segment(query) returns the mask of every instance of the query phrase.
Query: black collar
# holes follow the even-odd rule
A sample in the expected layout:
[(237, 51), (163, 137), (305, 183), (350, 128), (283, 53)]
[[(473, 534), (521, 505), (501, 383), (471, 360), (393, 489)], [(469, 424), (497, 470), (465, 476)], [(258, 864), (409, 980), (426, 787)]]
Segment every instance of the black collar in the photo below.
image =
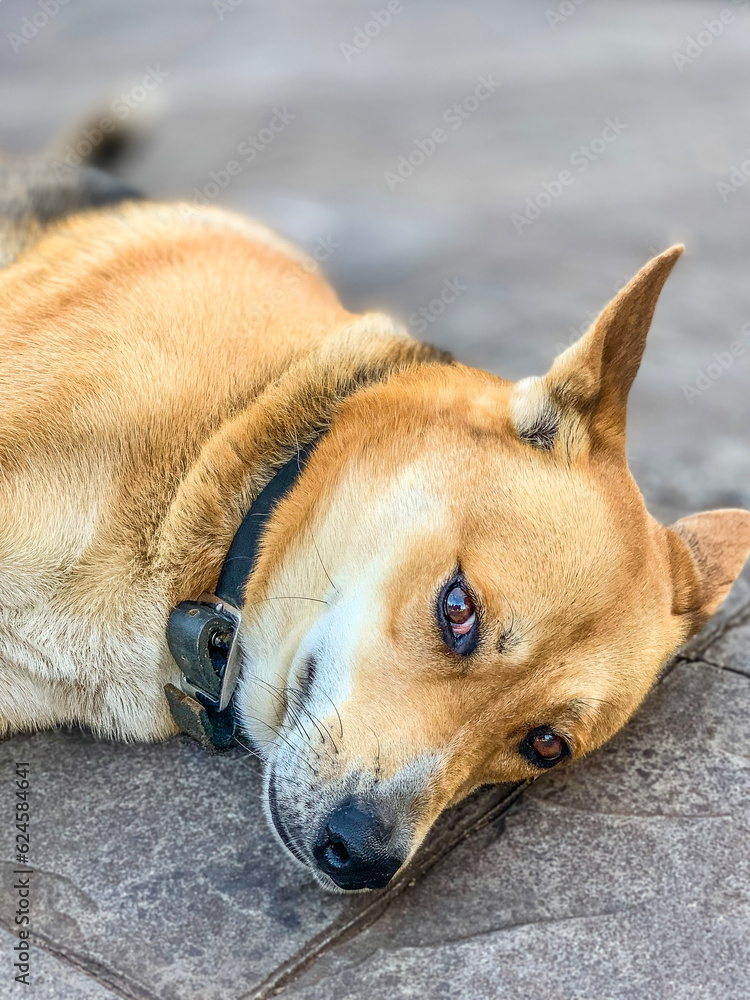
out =
[(241, 659), (239, 632), (245, 587), (256, 562), (262, 536), (277, 504), (291, 491), (317, 443), (313, 442), (300, 450), (280, 468), (256, 498), (236, 532), (221, 570), (215, 594), (204, 594), (196, 601), (183, 601), (171, 611), (167, 624), (167, 640), (170, 651), (183, 675), (181, 690), (167, 684), (166, 691), (173, 718), (181, 730), (204, 744), (219, 749), (226, 749), (234, 743), (234, 716), (233, 697), (239, 678)]

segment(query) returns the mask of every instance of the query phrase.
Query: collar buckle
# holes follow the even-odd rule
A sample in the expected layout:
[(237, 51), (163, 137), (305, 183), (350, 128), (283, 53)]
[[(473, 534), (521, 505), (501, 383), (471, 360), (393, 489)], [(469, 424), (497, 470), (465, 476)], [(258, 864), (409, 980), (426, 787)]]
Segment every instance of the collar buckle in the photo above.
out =
[(241, 666), (241, 649), (238, 636), (242, 616), (237, 608), (213, 594), (203, 593), (197, 601), (185, 601), (176, 606), (169, 615), (166, 633), (170, 651), (183, 675), (182, 689), (193, 697), (197, 694), (208, 700), (220, 713), (228, 707), (237, 685)]

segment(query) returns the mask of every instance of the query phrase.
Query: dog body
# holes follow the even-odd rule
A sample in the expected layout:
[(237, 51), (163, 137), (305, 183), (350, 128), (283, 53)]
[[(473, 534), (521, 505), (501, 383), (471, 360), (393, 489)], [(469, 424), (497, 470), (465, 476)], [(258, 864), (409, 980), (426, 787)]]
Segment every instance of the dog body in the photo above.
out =
[(600, 745), (623, 725), (645, 696), (663, 664), (720, 604), (750, 551), (750, 513), (717, 511), (662, 527), (647, 512), (624, 459), (625, 406), (659, 292), (680, 251), (668, 251), (647, 265), (546, 377), (515, 384), (460, 365), (403, 333), (386, 316), (347, 313), (307, 259), (263, 227), (218, 210), (113, 199), (121, 203), (27, 227), (6, 258), (19, 254), (0, 275), (2, 350), (0, 365), (0, 732), (80, 722), (105, 735), (137, 740), (163, 739), (175, 733), (163, 687), (180, 679), (164, 638), (167, 615), (178, 602), (212, 591), (233, 536), (258, 491), (301, 444), (318, 443), (294, 490), (276, 508), (246, 590), (242, 618), (243, 672), (236, 701), (243, 732), (266, 757), (266, 797), (271, 824), (287, 848), (329, 889), (382, 886), (413, 853), (442, 809), (484, 782), (522, 780)]
[[(276, 461), (292, 435), (306, 433), (321, 404), (295, 420), (296, 395), (321, 389), (329, 371), (339, 374), (368, 362), (368, 349), (384, 365), (427, 352), (397, 336), (385, 317), (358, 319), (345, 312), (321, 277), (302, 268), (302, 257), (267, 230), (220, 211), (196, 215), (180, 206), (154, 206), (133, 202), (109, 211), (75, 215), (36, 241), (31, 251), (2, 273), (3, 330), (0, 540), (1, 671), (0, 722), (3, 731), (78, 721), (103, 734), (138, 740), (161, 739), (175, 732), (162, 687), (180, 676), (166, 646), (164, 622), (171, 605), (212, 587), (256, 477)], [(269, 386), (275, 386), (290, 427), (270, 441), (253, 408)], [(211, 510), (185, 512), (201, 460), (216, 463)], [(239, 418), (254, 454), (239, 472), (222, 449), (232, 449), (232, 421)], [(197, 512), (201, 537), (171, 537), (177, 531)], [(268, 399), (260, 407), (268, 420)]]

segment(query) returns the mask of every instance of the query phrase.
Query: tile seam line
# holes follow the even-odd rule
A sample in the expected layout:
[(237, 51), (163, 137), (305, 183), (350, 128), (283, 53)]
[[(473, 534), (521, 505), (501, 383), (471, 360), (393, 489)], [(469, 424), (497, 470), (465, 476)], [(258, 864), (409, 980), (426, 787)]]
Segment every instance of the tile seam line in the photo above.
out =
[(679, 659), (678, 665), (683, 664), (704, 665), (721, 672), (728, 673), (738, 676), (750, 681), (750, 673), (744, 671), (737, 668), (709, 660), (702, 656), (694, 657), (696, 658), (684, 656)]
[(657, 679), (656, 684), (660, 684), (682, 663), (695, 663), (704, 662), (710, 666), (715, 666), (726, 671), (736, 673), (741, 673), (730, 667), (711, 662), (708, 658), (713, 647), (734, 629), (740, 627), (750, 620), (750, 600), (742, 605), (718, 627), (706, 637), (703, 642), (693, 645), (689, 643), (679, 651), (668, 662)]
[(712, 632), (708, 634), (703, 642), (696, 645), (695, 649), (689, 650), (686, 658), (693, 654), (699, 657), (709, 653), (712, 647), (736, 627), (740, 627), (750, 619), (750, 600), (741, 605), (720, 625)]
[(344, 923), (335, 926), (316, 939), (312, 947), (303, 947), (291, 959), (283, 963), (252, 991), (240, 995), (235, 1000), (269, 1000), (293, 984), (306, 969), (313, 965), (328, 951), (344, 939), (356, 937), (379, 919), (383, 914), (406, 890), (413, 881), (423, 879), (435, 865), (446, 857), (471, 835), (508, 812), (519, 799), (527, 786), (525, 782), (518, 785), (501, 802), (496, 803), (480, 814), (468, 826), (458, 830), (448, 842), (429, 855), (411, 878), (403, 878), (392, 893), (379, 897)]
[[(94, 960), (88, 959), (76, 953), (68, 951), (45, 935), (31, 930), (28, 941), (35, 947), (74, 968), (114, 994), (126, 1000), (163, 1000), (155, 994), (130, 982), (126, 977), (105, 965)], [(14, 930), (1, 920), (0, 927), (10, 933), (14, 938), (18, 937)]]

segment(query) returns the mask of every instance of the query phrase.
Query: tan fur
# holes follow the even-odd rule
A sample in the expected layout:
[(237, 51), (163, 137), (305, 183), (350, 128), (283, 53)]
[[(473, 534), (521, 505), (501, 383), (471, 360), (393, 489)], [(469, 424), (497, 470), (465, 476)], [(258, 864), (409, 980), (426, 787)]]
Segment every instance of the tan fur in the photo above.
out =
[[(0, 730), (6, 732), (74, 721), (125, 739), (161, 739), (174, 733), (162, 687), (179, 679), (163, 638), (166, 616), (175, 603), (212, 589), (234, 533), (250, 504), (277, 466), (325, 429), (306, 471), (272, 518), (243, 608), (244, 671), (237, 702), (247, 733), (265, 750), (287, 827), (301, 844), (321, 812), (301, 805), (300, 785), (329, 804), (344, 787), (377, 794), (404, 820), (406, 854), (413, 853), (439, 812), (483, 782), (531, 779), (537, 772), (517, 749), (531, 727), (554, 724), (578, 757), (601, 744), (623, 725), (645, 696), (664, 662), (717, 608), (750, 551), (750, 513), (712, 512), (663, 528), (648, 514), (624, 458), (625, 407), (659, 292), (680, 251), (676, 247), (649, 264), (543, 379), (512, 383), (454, 363), (408, 337), (383, 316), (348, 314), (319, 275), (306, 272), (302, 256), (262, 228), (226, 213), (144, 203), (77, 215), (51, 229), (1, 274), (0, 454)], [(481, 602), (481, 643), (471, 658), (448, 652), (435, 620), (436, 594), (459, 564)], [(311, 655), (322, 662), (308, 701), (300, 694)]]
[(103, 733), (136, 739), (162, 738), (174, 732), (162, 685), (179, 678), (164, 641), (164, 621), (171, 605), (213, 586), (231, 538), (267, 469), (289, 456), (296, 440), (328, 422), (342, 393), (376, 373), (430, 358), (431, 351), (401, 336), (384, 316), (353, 317), (342, 308), (325, 282), (284, 251), (282, 242), (261, 228), (220, 212), (197, 215), (190, 207), (133, 205), (108, 212), (82, 214), (59, 226), (0, 275), (3, 353), (0, 368), (0, 647), (0, 726), (4, 731), (79, 721)]

